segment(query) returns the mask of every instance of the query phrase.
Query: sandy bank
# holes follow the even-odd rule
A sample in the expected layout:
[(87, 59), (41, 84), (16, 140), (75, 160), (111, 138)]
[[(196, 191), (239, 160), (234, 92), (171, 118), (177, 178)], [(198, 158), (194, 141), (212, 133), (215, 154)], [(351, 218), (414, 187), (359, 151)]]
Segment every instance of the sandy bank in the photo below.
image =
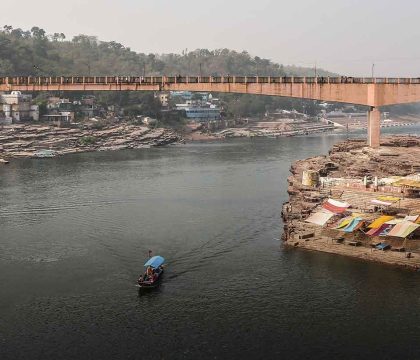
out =
[[(364, 140), (350, 140), (335, 145), (327, 156), (319, 156), (295, 162), (290, 169), (292, 174), (288, 179), (289, 201), (283, 205), (284, 232), (282, 237), (286, 245), (315, 251), (319, 251), (399, 266), (416, 270), (420, 268), (420, 231), (416, 231), (406, 239), (390, 236), (367, 236), (368, 224), (384, 214), (393, 216), (397, 219), (402, 219), (406, 216), (420, 215), (420, 200), (417, 190), (393, 185), (394, 178), (403, 176), (416, 177), (420, 172), (420, 138), (396, 136), (384, 138), (380, 149), (367, 148)], [(310, 215), (322, 211), (322, 204), (329, 198), (351, 204), (344, 215), (335, 215), (322, 226), (309, 223), (305, 221)], [(338, 223), (346, 217), (359, 216), (363, 219), (364, 226), (356, 231), (347, 233), (336, 228)], [(303, 172), (312, 171), (320, 175), (320, 181), (312, 186), (302, 185)], [(373, 206), (372, 202), (382, 196), (391, 196), (399, 200), (388, 206)], [(391, 249), (386, 251), (376, 250), (373, 246), (380, 242), (390, 245)], [(393, 251), (404, 247), (402, 252)], [(411, 252), (411, 257), (406, 256)]]

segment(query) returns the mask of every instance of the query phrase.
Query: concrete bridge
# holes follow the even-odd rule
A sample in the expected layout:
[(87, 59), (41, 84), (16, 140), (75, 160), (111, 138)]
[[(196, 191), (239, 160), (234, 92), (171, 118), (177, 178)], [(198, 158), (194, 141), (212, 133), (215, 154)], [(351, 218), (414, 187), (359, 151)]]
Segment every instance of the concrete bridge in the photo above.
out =
[(27, 91), (31, 92), (42, 91), (186, 91), (232, 93), (277, 96), (356, 104), (369, 106), (368, 119), (368, 144), (372, 147), (379, 147), (380, 141), (380, 106), (420, 102), (420, 78), (368, 78), (346, 77), (282, 77), (260, 76), (152, 76), (148, 77), (130, 76), (96, 76), (20, 77), (0, 77), (0, 91)]

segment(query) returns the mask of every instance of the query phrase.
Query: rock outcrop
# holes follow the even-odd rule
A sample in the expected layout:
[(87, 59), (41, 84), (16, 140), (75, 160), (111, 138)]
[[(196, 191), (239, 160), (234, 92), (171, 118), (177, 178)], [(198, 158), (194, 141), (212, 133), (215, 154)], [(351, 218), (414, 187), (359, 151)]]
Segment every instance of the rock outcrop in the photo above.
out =
[(64, 154), (91, 151), (101, 151), (127, 149), (132, 149), (166, 145), (183, 141), (180, 135), (170, 129), (161, 128), (151, 129), (147, 127), (128, 124), (121, 124), (108, 126), (102, 129), (60, 128), (41, 125), (30, 125), (20, 124), (16, 125), (4, 126), (0, 131), (0, 158), (5, 159), (16, 157), (30, 157), (37, 151), (41, 149), (49, 149), (54, 150), (59, 154)]

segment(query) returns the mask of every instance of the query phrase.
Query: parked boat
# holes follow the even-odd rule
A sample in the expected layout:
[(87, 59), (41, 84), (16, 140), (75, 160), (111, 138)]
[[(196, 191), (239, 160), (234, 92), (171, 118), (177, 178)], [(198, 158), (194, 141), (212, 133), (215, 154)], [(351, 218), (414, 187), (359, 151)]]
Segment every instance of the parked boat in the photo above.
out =
[(38, 158), (51, 158), (56, 156), (57, 154), (57, 152), (53, 150), (39, 150), (33, 154), (33, 157)]
[(137, 286), (141, 288), (154, 288), (158, 286), (162, 277), (164, 271), (163, 264), (165, 260), (162, 256), (152, 256), (144, 265), (146, 268), (145, 274), (141, 275), (137, 282)]

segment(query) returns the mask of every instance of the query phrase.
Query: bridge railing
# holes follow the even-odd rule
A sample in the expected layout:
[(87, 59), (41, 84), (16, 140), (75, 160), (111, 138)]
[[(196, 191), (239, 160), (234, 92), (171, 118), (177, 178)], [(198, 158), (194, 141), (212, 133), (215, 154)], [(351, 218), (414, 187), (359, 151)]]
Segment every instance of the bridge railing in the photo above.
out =
[(6, 84), (11, 85), (34, 86), (75, 84), (76, 85), (104, 85), (108, 84), (113, 85), (127, 85), (125, 84), (146, 85), (183, 84), (198, 84), (203, 83), (224, 84), (228, 83), (243, 84), (287, 84), (291, 83), (302, 84), (302, 83), (309, 84), (420, 84), (420, 78), (387, 78), (339, 77), (292, 77), (286, 76), (282, 77), (260, 76), (200, 76), (183, 76), (180, 75), (176, 76), (73, 76), (63, 76), (41, 77), (28, 76), (6, 77), (0, 77), (0, 85)]

